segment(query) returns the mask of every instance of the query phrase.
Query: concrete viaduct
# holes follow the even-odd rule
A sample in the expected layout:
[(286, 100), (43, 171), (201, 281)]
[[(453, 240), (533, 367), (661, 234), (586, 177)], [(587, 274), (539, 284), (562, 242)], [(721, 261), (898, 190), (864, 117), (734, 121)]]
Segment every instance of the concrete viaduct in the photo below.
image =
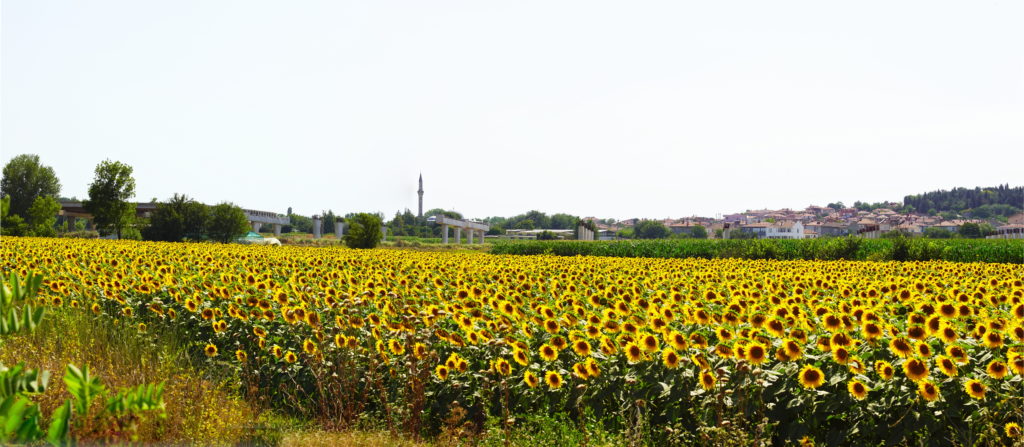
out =
[[(263, 224), (273, 225), (275, 236), (280, 236), (282, 227), (289, 224), (289, 218), (272, 212), (242, 209), (246, 216), (254, 232), (258, 232)], [(86, 229), (94, 230), (93, 216), (86, 210), (81, 202), (62, 201), (58, 215), (65, 217), (69, 231), (73, 231), (78, 217), (86, 220)], [(136, 217), (147, 218), (156, 210), (157, 203), (136, 203)]]
[(434, 222), (442, 227), (442, 243), (448, 244), (449, 240), (450, 226), (455, 229), (455, 244), (461, 244), (462, 234), (462, 230), (467, 230), (468, 243), (474, 243), (475, 235), (479, 234), (479, 242), (484, 244), (484, 236), (489, 229), (489, 225), (481, 223), (462, 220), (452, 218), (437, 214), (434, 218)]

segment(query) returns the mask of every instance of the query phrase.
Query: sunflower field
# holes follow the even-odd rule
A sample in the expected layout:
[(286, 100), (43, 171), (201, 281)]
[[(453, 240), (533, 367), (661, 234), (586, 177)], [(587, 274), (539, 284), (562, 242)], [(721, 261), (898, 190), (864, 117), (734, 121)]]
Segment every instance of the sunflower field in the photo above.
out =
[(1024, 414), (1024, 265), (994, 263), (809, 261), (512, 256), (488, 254), (19, 238), (5, 237), (0, 243), (2, 272), (44, 275), (39, 304), (91, 312), (113, 324), (136, 326), (141, 336), (167, 334), (185, 338), (209, 367), (235, 371), (248, 397), (340, 429), (370, 417), (413, 436), (431, 436), (456, 425), (471, 433), (488, 427), (513, 428), (525, 414), (561, 415), (583, 426), (596, 423), (636, 444), (721, 443), (738, 438), (761, 443), (984, 445), (1009, 445), (1020, 441)]

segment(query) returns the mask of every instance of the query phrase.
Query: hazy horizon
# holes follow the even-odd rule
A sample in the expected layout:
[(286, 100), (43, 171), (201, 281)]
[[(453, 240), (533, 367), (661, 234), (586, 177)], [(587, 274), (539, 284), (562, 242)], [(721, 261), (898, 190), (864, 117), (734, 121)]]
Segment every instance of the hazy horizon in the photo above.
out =
[(25, 153), (36, 153), (60, 177), (63, 196), (84, 198), (96, 164), (107, 158), (134, 166), (138, 202), (182, 193), (209, 204), (228, 200), (246, 208), (311, 215), (331, 208), (335, 213), (417, 211), (417, 175), (424, 174), (424, 208), (454, 209), (468, 217), (511, 216), (531, 210), (607, 218), (711, 216), (762, 208), (798, 208), (838, 201), (900, 201), (906, 195), (948, 188), (1024, 184), (1024, 26), (1024, 3), (874, 2), (850, 4), (737, 2), (725, 4), (658, 2), (628, 5), (604, 2), (260, 2), (4, 1), (0, 15), (0, 162)]

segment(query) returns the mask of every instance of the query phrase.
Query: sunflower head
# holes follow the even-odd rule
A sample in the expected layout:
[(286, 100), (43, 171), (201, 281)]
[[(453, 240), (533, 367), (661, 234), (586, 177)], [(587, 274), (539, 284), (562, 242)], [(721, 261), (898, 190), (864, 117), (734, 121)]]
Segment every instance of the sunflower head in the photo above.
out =
[(1018, 438), (1024, 436), (1024, 431), (1019, 424), (1012, 422), (1005, 424), (1004, 430), (1007, 436), (1013, 438)]
[(523, 381), (527, 386), (531, 388), (535, 388), (539, 383), (539, 378), (532, 372), (528, 370), (524, 372), (524, 376)]
[(909, 379), (916, 382), (920, 382), (927, 378), (929, 374), (929, 369), (926, 363), (919, 359), (913, 358), (903, 362), (903, 368), (904, 372)]
[(435, 367), (435, 375), (439, 380), (444, 381), (448, 378), (450, 370), (447, 366), (442, 364)]
[(716, 381), (715, 377), (707, 370), (702, 370), (700, 377), (700, 382), (702, 387), (706, 390), (714, 388)]
[(825, 381), (824, 373), (818, 368), (812, 365), (805, 365), (799, 373), (799, 380), (802, 386), (812, 389), (820, 387)]
[(662, 361), (665, 367), (671, 369), (677, 368), (680, 362), (680, 358), (676, 351), (670, 348), (665, 348), (662, 353)]
[(747, 346), (746, 351), (746, 358), (751, 364), (758, 365), (764, 363), (767, 359), (767, 351), (765, 346), (756, 342)]
[(865, 384), (857, 380), (853, 380), (848, 383), (847, 387), (851, 396), (858, 400), (862, 400), (866, 398), (868, 393), (870, 390)]
[(215, 345), (211, 344), (207, 344), (204, 349), (204, 354), (208, 357), (215, 357), (218, 353), (218, 349)]
[(561, 387), (563, 383), (563, 379), (559, 373), (555, 371), (549, 371), (545, 373), (545, 383), (548, 385), (549, 389), (557, 389)]
[(549, 344), (545, 344), (540, 347), (539, 352), (540, 357), (544, 360), (550, 362), (555, 360), (558, 356), (558, 350)]
[(964, 388), (968, 395), (975, 399), (984, 399), (985, 393), (987, 391), (987, 387), (981, 382), (979, 380), (971, 379), (964, 384)]
[(997, 360), (993, 360), (987, 365), (986, 370), (987, 374), (991, 377), (995, 379), (1002, 379), (1007, 373), (1007, 368), (1006, 364), (1001, 361)]
[(937, 386), (933, 383), (927, 380), (923, 380), (918, 383), (918, 394), (922, 397), (927, 401), (935, 401), (939, 396), (939, 390)]

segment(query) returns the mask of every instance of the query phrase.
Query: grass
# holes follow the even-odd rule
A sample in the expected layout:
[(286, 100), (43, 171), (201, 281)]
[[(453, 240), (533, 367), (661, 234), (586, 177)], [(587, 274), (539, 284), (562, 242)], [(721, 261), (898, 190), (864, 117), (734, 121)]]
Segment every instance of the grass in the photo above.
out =
[[(32, 398), (39, 404), (45, 420), (68, 396), (62, 378), (66, 364), (87, 365), (109, 390), (166, 380), (164, 396), (167, 417), (139, 421), (137, 431), (138, 443), (263, 446), (278, 445), (291, 447), (310, 446), (421, 447), (571, 445), (618, 445), (615, 438), (592, 426), (585, 436), (576, 425), (560, 419), (523, 415), (509, 432), (502, 431), (498, 422), (490, 421), (481, 433), (466, 431), (454, 424), (445, 428), (439, 436), (423, 440), (389, 432), (376, 421), (365, 421), (354, 429), (343, 431), (325, 430), (314, 422), (281, 415), (244, 399), (242, 390), (235, 389), (241, 382), (223, 369), (188, 355), (189, 349), (174, 332), (140, 334), (136, 328), (77, 309), (49, 310), (43, 322), (33, 333), (10, 336), (0, 341), (0, 363), (11, 366), (23, 361), (28, 368), (50, 371), (51, 377), (47, 391)], [(103, 442), (101, 435), (79, 437), (80, 442), (90, 444)]]
[[(11, 366), (23, 361), (28, 368), (49, 371), (52, 375), (46, 392), (35, 397), (44, 415), (48, 415), (68, 397), (62, 378), (67, 364), (88, 365), (92, 373), (109, 389), (166, 381), (164, 396), (167, 417), (140, 421), (136, 429), (139, 442), (169, 443), (192, 442), (204, 445), (230, 445), (247, 438), (251, 428), (258, 424), (259, 410), (242, 399), (232, 388), (232, 378), (211, 374), (200, 365), (194, 365), (180, 343), (170, 334), (140, 338), (135, 327), (125, 327), (78, 310), (54, 311), (48, 312), (43, 322), (34, 333), (11, 336), (0, 342), (0, 363)], [(103, 440), (86, 438), (79, 441), (90, 443)]]

